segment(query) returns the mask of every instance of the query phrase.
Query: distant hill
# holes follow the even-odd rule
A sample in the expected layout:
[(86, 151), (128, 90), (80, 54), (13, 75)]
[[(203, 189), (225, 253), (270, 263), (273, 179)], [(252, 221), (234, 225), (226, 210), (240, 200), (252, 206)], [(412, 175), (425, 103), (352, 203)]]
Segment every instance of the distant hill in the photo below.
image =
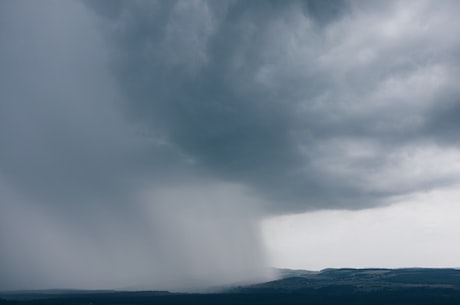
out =
[(408, 289), (445, 289), (456, 293), (460, 293), (460, 269), (454, 269), (407, 268), (401, 269), (382, 269), (378, 268), (368, 269), (360, 269), (345, 268), (341, 269), (325, 269), (318, 272), (299, 270), (279, 269), (278, 272), (280, 279), (268, 282), (234, 289), (233, 292), (246, 293), (297, 293), (336, 288), (347, 289), (356, 292), (368, 292)]
[(219, 304), (223, 305), (228, 304), (274, 305), (279, 304), (310, 304), (327, 305), (331, 304), (346, 305), (367, 305), (371, 304), (384, 305), (430, 305), (434, 304), (447, 305), (460, 305), (460, 269), (429, 269), (419, 268), (397, 269), (350, 269), (327, 269), (317, 272), (301, 270), (278, 269), (280, 279), (254, 285), (236, 287), (216, 293), (200, 294), (171, 293), (159, 291), (140, 291), (136, 292), (122, 291), (63, 291), (55, 290), (0, 293), (0, 305), (78, 305), (89, 304), (96, 305), (123, 304), (127, 305), (148, 304)]
[(405, 305), (412, 304), (416, 305), (427, 304), (460, 304), (460, 269), (433, 269), (417, 268), (395, 269), (347, 269), (327, 269), (317, 272), (311, 272), (300, 270), (291, 270), (285, 269), (279, 270), (280, 279), (273, 281), (233, 289), (231, 293), (265, 296), (271, 295), (276, 296), (284, 295), (289, 299), (309, 301), (313, 304), (396, 304)]

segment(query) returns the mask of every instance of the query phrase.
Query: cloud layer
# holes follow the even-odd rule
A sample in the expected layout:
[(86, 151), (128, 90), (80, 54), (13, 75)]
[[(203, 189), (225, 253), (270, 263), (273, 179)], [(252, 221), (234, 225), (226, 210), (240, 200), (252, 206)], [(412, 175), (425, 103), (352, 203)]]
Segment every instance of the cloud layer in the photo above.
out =
[(457, 149), (459, 94), (457, 83), (459, 78), (457, 49), (459, 42), (455, 12), (459, 4), (443, 0), (439, 5), (431, 2), (405, 2), (391, 1), (386, 4), (333, 1), (231, 1), (215, 3), (203, 1), (155, 2), (134, 1), (130, 2), (93, 2), (89, 4), (105, 18), (105, 28), (113, 47), (112, 60), (115, 75), (128, 99), (127, 111), (163, 136), (196, 164), (218, 178), (247, 185), (270, 202), (268, 209), (277, 213), (322, 208), (360, 208), (382, 203), (392, 197), (458, 181), (458, 153)]

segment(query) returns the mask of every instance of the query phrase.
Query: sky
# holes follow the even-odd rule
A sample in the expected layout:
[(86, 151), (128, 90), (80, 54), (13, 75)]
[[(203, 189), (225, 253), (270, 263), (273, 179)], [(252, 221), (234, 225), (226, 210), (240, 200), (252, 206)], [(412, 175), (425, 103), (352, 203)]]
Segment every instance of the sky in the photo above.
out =
[(41, 0), (1, 0), (0, 7), (0, 290), (58, 288), (107, 289), (160, 289), (186, 291), (274, 279), (270, 266), (317, 270), (328, 267), (459, 267), (460, 248), (456, 242), (459, 236), (460, 130), (460, 26), (458, 1), (313, 1), (243, 1)]

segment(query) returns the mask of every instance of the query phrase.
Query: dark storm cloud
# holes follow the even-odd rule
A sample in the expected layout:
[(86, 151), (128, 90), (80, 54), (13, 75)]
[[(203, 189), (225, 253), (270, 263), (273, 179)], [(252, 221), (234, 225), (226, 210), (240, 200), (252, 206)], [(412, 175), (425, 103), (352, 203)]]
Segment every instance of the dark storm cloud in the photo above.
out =
[[(357, 208), (376, 204), (392, 196), (411, 192), (444, 183), (446, 178), (435, 175), (423, 182), (402, 178), (400, 183), (383, 188), (373, 183), (367, 183), (368, 178), (386, 180), (385, 173), (402, 161), (398, 156), (402, 151), (412, 150), (422, 142), (430, 142), (451, 133), (457, 134), (455, 115), (450, 111), (442, 113), (441, 101), (442, 90), (449, 90), (449, 99), (458, 99), (458, 93), (448, 88), (457, 77), (455, 50), (459, 49), (454, 17), (448, 10), (457, 3), (444, 1), (438, 7), (428, 2), (410, 2), (366, 3), (339, 1), (240, 1), (218, 2), (195, 1), (183, 2), (111, 2), (98, 1), (87, 3), (106, 18), (106, 26), (114, 48), (112, 59), (119, 82), (130, 100), (127, 107), (132, 114), (159, 130), (201, 166), (217, 178), (247, 184), (271, 202), (272, 210), (290, 211), (314, 208)], [(353, 155), (353, 150), (360, 150), (362, 146), (371, 150), (365, 156)]]
[(346, 1), (340, 0), (327, 0), (323, 1), (313, 0), (306, 0), (301, 2), (301, 6), (302, 4), (306, 15), (310, 18), (323, 25), (333, 21), (339, 19), (341, 15), (346, 11), (347, 5)]
[[(283, 32), (273, 36), (273, 22), (279, 22), (283, 31), (286, 20), (298, 8), (295, 3), (269, 2), (208, 3), (192, 1), (172, 4), (138, 2), (118, 7), (120, 18), (113, 20), (117, 74), (120, 82), (132, 101), (127, 107), (134, 113), (164, 132), (169, 139), (183, 149), (201, 166), (223, 179), (251, 184), (262, 188), (264, 193), (272, 187), (283, 190), (288, 186), (283, 184), (295, 184), (297, 178), (293, 172), (304, 160), (298, 150), (294, 132), (297, 124), (290, 91), (302, 84), (296, 83), (283, 83), (274, 90), (254, 83), (257, 72), (263, 79), (264, 68), (284, 52), (279, 44), (281, 54), (261, 53), (260, 48), (271, 48), (270, 42)], [(301, 189), (295, 190), (295, 196), (306, 195)], [(96, 2), (96, 9), (101, 10), (101, 2)], [(146, 9), (145, 5), (150, 9), (147, 13), (138, 11)], [(290, 80), (298, 82), (294, 77), (287, 76)], [(315, 189), (307, 184), (305, 188)]]
[(459, 146), (460, 142), (459, 140), (460, 130), (460, 120), (458, 119), (460, 116), (460, 96), (457, 94), (445, 97), (441, 104), (436, 106), (431, 109), (431, 114), (424, 125), (425, 130), (427, 135), (430, 135), (438, 141), (440, 141), (440, 145), (451, 146)]

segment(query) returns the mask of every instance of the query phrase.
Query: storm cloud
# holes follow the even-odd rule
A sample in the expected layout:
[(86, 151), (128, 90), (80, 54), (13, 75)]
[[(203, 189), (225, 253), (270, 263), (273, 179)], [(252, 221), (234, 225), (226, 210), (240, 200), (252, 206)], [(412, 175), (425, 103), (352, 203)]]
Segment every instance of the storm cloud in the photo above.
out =
[(101, 288), (139, 287), (161, 289), (187, 289), (263, 279), (269, 276), (256, 223), (263, 217), (322, 209), (360, 209), (390, 204), (407, 195), (458, 184), (460, 180), (459, 119), (460, 112), (459, 23), (456, 13), (460, 8), (458, 1), (123, 1), (48, 1), (4, 1), (0, 2), (0, 187), (0, 243), (1, 289), (67, 286)]
[[(116, 77), (130, 101), (126, 106), (129, 113), (163, 135), (205, 170), (219, 178), (247, 185), (268, 201), (269, 209), (278, 213), (320, 208), (358, 208), (381, 203), (393, 196), (404, 194), (457, 181), (459, 171), (433, 171), (421, 165), (409, 164), (445, 149), (457, 150), (455, 140), (458, 133), (457, 109), (459, 104), (458, 79), (458, 40), (454, 10), (459, 6), (454, 2), (391, 2), (384, 4), (335, 1), (253, 1), (207, 2), (203, 1), (171, 2), (96, 2), (88, 3), (103, 16), (106, 30), (113, 47), (112, 62)], [(412, 171), (415, 165), (420, 172), (415, 178)]]

